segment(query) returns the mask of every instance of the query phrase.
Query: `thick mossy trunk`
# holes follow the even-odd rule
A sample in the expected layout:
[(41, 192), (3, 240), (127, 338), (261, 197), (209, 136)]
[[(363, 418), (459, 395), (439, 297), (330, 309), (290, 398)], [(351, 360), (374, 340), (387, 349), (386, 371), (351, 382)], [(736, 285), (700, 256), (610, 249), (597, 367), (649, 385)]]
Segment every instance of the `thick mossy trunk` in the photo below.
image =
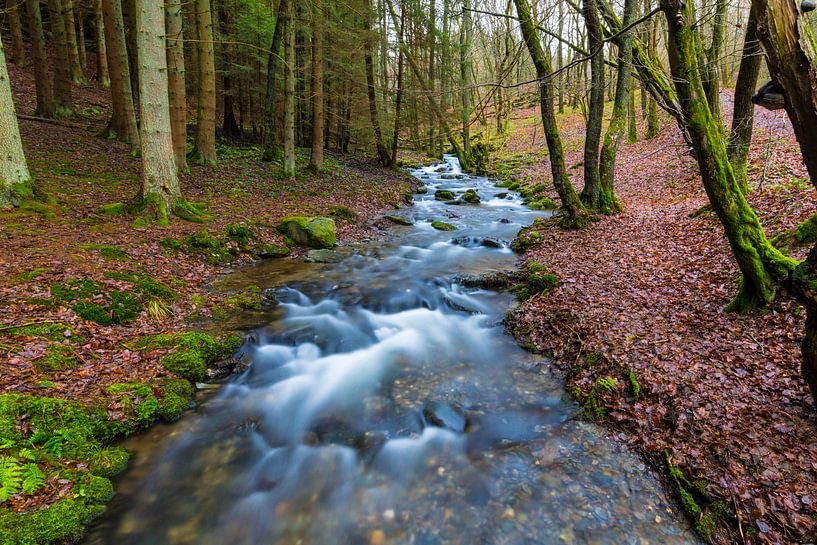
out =
[(743, 51), (735, 88), (732, 125), (727, 149), (729, 160), (733, 167), (734, 173), (743, 192), (747, 194), (749, 190), (747, 170), (747, 165), (753, 130), (754, 118), (754, 105), (751, 98), (756, 88), (762, 61), (762, 52), (757, 36), (756, 6), (753, 4), (750, 10), (743, 47)]
[(536, 69), (539, 86), (541, 114), (543, 127), (548, 149), (554, 186), (561, 200), (562, 225), (567, 228), (581, 228), (586, 225), (587, 217), (580, 200), (570, 181), (565, 163), (563, 146), (558, 129), (554, 107), (554, 94), (552, 81), (552, 70), (549, 59), (542, 47), (531, 13), (528, 0), (514, 0), (523, 37)]
[(0, 209), (8, 208), (19, 205), (20, 201), (33, 195), (30, 175), (24, 154), (14, 105), (2, 41), (0, 37)]
[(722, 225), (742, 275), (739, 294), (729, 305), (729, 309), (744, 312), (773, 301), (779, 283), (793, 271), (795, 263), (774, 248), (768, 240), (754, 211), (747, 203), (727, 157), (722, 125), (710, 110), (702, 81), (700, 59), (700, 36), (694, 26), (695, 10), (690, 2), (679, 7), (673, 0), (662, 0), (661, 4), (667, 19), (669, 34), (668, 45), (670, 64), (679, 98), (682, 106), (686, 128), (692, 144), (707, 195)]

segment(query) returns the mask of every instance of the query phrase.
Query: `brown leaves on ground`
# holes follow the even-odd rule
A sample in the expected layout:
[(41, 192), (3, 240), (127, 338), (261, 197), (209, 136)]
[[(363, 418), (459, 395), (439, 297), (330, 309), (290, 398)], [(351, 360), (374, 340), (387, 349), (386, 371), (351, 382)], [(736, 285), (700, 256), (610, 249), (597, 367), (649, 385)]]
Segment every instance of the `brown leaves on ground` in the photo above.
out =
[[(567, 372), (568, 387), (587, 394), (601, 376), (618, 378), (618, 394), (605, 397), (607, 420), (618, 432), (618, 437), (657, 462), (667, 454), (690, 480), (703, 480), (708, 496), (722, 499), (736, 519), (713, 537), (717, 543), (795, 543), (817, 526), (817, 416), (809, 391), (799, 376), (800, 346), (805, 312), (785, 293), (770, 308), (746, 317), (725, 312), (724, 307), (737, 292), (737, 269), (717, 218), (710, 212), (690, 217), (707, 202), (693, 159), (689, 157), (673, 124), (656, 138), (621, 148), (616, 179), (624, 213), (594, 222), (584, 231), (542, 230), (543, 242), (524, 256), (559, 274), (562, 284), (548, 294), (528, 300), (515, 313), (510, 325), (527, 342), (554, 353), (555, 361)], [(815, 192), (807, 181), (798, 146), (784, 115), (758, 112), (750, 172), (751, 203), (758, 211), (770, 237), (797, 225), (814, 213)], [(565, 120), (569, 164), (581, 160), (580, 142), (574, 142), (582, 117), (574, 115)], [(534, 181), (550, 179), (547, 162), (525, 171)], [(541, 143), (531, 128), (515, 137), (518, 151), (527, 142)], [(624, 376), (625, 369), (633, 372), (642, 389), (635, 400)]]

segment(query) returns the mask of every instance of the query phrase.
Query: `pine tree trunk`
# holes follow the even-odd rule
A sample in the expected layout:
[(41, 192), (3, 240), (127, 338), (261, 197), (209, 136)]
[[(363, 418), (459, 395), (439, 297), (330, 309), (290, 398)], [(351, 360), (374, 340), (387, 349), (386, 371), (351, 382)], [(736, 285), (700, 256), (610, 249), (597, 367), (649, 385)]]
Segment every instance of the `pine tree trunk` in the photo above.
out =
[[(429, 51), (428, 76), (428, 82), (431, 89), (436, 93), (436, 32), (436, 19), (437, 15), (436, 6), (436, 0), (430, 0), (430, 6), (428, 28), (428, 35), (427, 39)], [(433, 156), (436, 152), (436, 142), (437, 138), (436, 134), (435, 117), (430, 110), (427, 117), (428, 135), (428, 155)], [(395, 153), (396, 143), (392, 141), (392, 165), (396, 162), (397, 153)], [(400, 27), (403, 28), (405, 23), (405, 17), (403, 13), (405, 9), (404, 2), (401, 2), (401, 17), (403, 20)], [(402, 86), (402, 82), (398, 81), (398, 87)], [(399, 65), (398, 72), (403, 68)], [(397, 61), (402, 63), (402, 57)], [(396, 126), (400, 121), (395, 120)]]
[(12, 96), (2, 40), (0, 38), (0, 209), (5, 209), (19, 205), (21, 199), (32, 196), (31, 177), (29, 173), (24, 153)]
[(757, 39), (756, 9), (753, 3), (750, 11), (744, 41), (743, 51), (735, 89), (732, 125), (727, 150), (728, 156), (739, 184), (744, 194), (749, 192), (747, 169), (748, 159), (752, 138), (754, 119), (754, 105), (751, 98), (756, 88), (762, 61), (762, 50)]
[(539, 93), (542, 122), (548, 149), (554, 186), (561, 200), (562, 224), (568, 228), (582, 228), (587, 220), (581, 202), (570, 181), (565, 162), (563, 147), (555, 117), (552, 77), (552, 69), (549, 59), (542, 46), (532, 18), (528, 0), (514, 0), (516, 7), (522, 35), (534, 64), (539, 82)]
[(63, 15), (65, 31), (65, 38), (67, 43), (70, 62), (70, 71), (72, 80), (74, 84), (83, 84), (85, 80), (80, 59), (78, 40), (77, 36), (73, 0), (62, 0)]
[(139, 134), (136, 119), (133, 92), (131, 85), (130, 65), (126, 42), (121, 0), (103, 0), (104, 29), (106, 38), (106, 48), (111, 86), (112, 108), (111, 117), (106, 130), (108, 137), (115, 138), (128, 143), (135, 149), (140, 148)]
[(312, 33), (312, 64), (313, 68), (312, 77), (313, 100), (312, 105), (312, 132), (310, 166), (317, 171), (323, 168), (324, 156), (324, 79), (323, 75), (324, 53), (323, 47), (324, 35), (324, 26), (321, 0), (313, 0)]
[(285, 54), (284, 87), (284, 146), (283, 173), (285, 177), (293, 177), (296, 172), (296, 152), (295, 148), (296, 130), (295, 94), (296, 80), (295, 68), (296, 60), (296, 28), (294, 0), (283, 0), (286, 4), (284, 23), (284, 44)]
[(25, 47), (23, 39), (22, 28), (18, 6), (19, 0), (6, 0), (6, 15), (12, 41), (12, 49), (13, 57), (12, 62), (18, 66), (22, 67), (27, 65), (26, 59)]
[(281, 150), (275, 127), (276, 103), (276, 84), (281, 65), (281, 49), (283, 33), (283, 18), (287, 0), (280, 1), (267, 64), (267, 72), (266, 91), (264, 105), (263, 136), (263, 150), (262, 161), (277, 161), (281, 159)]
[[(600, 156), (600, 197), (599, 210), (608, 214), (621, 212), (621, 205), (615, 193), (615, 173), (617, 152), (625, 136), (630, 88), (630, 83), (632, 76), (632, 30), (619, 36), (616, 42), (618, 49), (618, 69), (613, 109), (609, 126), (605, 134)], [(636, 0), (626, 0), (622, 20), (624, 27), (629, 26), (635, 17)]]
[(186, 156), (187, 134), (185, 74), (184, 44), (182, 8), (181, 0), (166, 0), (165, 6), (167, 55), (167, 73), (169, 92), (169, 100), (171, 127), (175, 161), (180, 172), (187, 172)]
[(81, 5), (78, 9), (76, 22), (77, 32), (77, 37), (79, 52), (79, 58), (81, 70), (83, 74), (87, 67), (87, 56), (84, 17), (84, 9)]
[(65, 21), (63, 17), (63, 6), (61, 0), (49, 0), (49, 6), (51, 29), (54, 42), (54, 82), (53, 86), (56, 106), (56, 112), (58, 116), (69, 116), (73, 114), (71, 69), (70, 68), (70, 54), (66, 36)]
[(603, 39), (596, 1), (592, 0), (583, 0), (582, 5), (583, 16), (585, 20), (588, 36), (588, 48), (591, 55), (591, 82), (584, 150), (584, 186), (581, 196), (583, 202), (589, 209), (596, 210), (601, 207), (599, 171), (599, 151), (604, 111), (604, 98), (605, 84)]
[(141, 197), (155, 215), (160, 225), (168, 223), (168, 215), (181, 196), (177, 167), (175, 162), (170, 117), (167, 62), (165, 12), (164, 3), (153, 0), (137, 0), (135, 14), (139, 65), (141, 137), (142, 181)]
[(110, 88), (110, 80), (107, 55), (107, 46), (105, 36), (105, 28), (102, 0), (95, 0), (95, 33), (97, 53), (97, 69), (96, 78), (102, 88)]
[[(402, 48), (399, 48), (397, 62), (398, 64), (396, 97), (395, 100), (395, 114), (391, 155), (391, 164), (396, 166), (398, 155), (400, 126), (402, 111), (403, 91), (404, 69), (404, 56)], [(398, 44), (402, 43), (404, 39), (405, 25), (405, 6), (401, 4), (401, 15), (400, 28), (398, 38)], [(429, 153), (434, 155), (436, 145), (433, 133), (433, 125), (435, 121), (432, 113), (432, 118), (429, 122), (429, 126), (432, 133), (429, 143)]]
[[(221, 56), (222, 68), (221, 68), (222, 80), (223, 118), (222, 133), (222, 138), (227, 139), (240, 139), (244, 128), (239, 126), (235, 116), (235, 92), (233, 86), (232, 70), (234, 51), (230, 44), (225, 43), (222, 48)], [(230, 30), (229, 26), (230, 24), (228, 8), (225, 1), (222, 1), (218, 12), (220, 23), (220, 37), (224, 37), (229, 36)]]
[(379, 161), (381, 165), (386, 167), (390, 166), (390, 156), (384, 144), (380, 122), (377, 101), (374, 72), (373, 47), (370, 36), (372, 31), (371, 26), (371, 9), (369, 9), (366, 16), (364, 33), (366, 33), (364, 59), (367, 84), (369, 111), (375, 139), (375, 144)]
[(28, 27), (34, 64), (34, 75), (36, 94), (36, 108), (35, 115), (47, 118), (53, 118), (56, 114), (56, 110), (46, 48), (39, 0), (26, 0), (26, 6)]
[(728, 309), (744, 312), (769, 303), (774, 299), (779, 282), (787, 278), (794, 268), (794, 262), (782, 254), (770, 244), (754, 211), (746, 201), (728, 159), (720, 120), (710, 109), (703, 83), (703, 72), (707, 67), (702, 65), (700, 36), (694, 25), (697, 20), (695, 10), (691, 3), (679, 5), (673, 0), (661, 0), (669, 31), (668, 46), (671, 69), (683, 111), (684, 118), (706, 192), (714, 210), (720, 220), (742, 275), (739, 294), (729, 305)]
[(197, 120), (195, 144), (191, 157), (192, 161), (199, 164), (214, 164), (217, 160), (215, 145), (216, 115), (216, 80), (213, 35), (213, 23), (210, 0), (195, 0), (197, 36), (198, 44), (198, 73)]

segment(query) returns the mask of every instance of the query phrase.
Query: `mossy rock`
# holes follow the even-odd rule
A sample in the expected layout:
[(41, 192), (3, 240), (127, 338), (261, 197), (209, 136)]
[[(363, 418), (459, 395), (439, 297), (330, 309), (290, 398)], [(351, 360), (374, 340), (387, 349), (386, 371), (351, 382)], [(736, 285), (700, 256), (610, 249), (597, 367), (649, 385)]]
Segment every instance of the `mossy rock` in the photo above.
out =
[(229, 334), (218, 339), (206, 333), (200, 332), (186, 332), (174, 334), (161, 334), (145, 337), (136, 342), (134, 346), (140, 350), (174, 349), (163, 357), (161, 363), (167, 371), (177, 376), (193, 382), (203, 382), (207, 380), (209, 367), (217, 361), (235, 352), (243, 342), (241, 336), (237, 334)]
[(108, 408), (110, 421), (109, 432), (115, 435), (129, 435), (148, 426), (157, 420), (159, 413), (160, 405), (151, 387), (145, 384), (132, 382), (133, 383), (120, 383), (109, 386), (106, 390), (111, 399)]
[(462, 195), (461, 200), (469, 204), (479, 204), (481, 201), (481, 199), (475, 190), (469, 189)]
[(37, 510), (24, 513), (15, 513), (7, 509), (0, 509), (0, 542), (4, 545), (51, 545), (76, 542), (82, 536), (87, 525), (104, 511), (104, 506), (88, 502), (81, 497), (74, 499), (64, 499), (44, 510)]
[(246, 247), (250, 241), (255, 238), (255, 234), (250, 227), (242, 224), (229, 224), (224, 228), (223, 233), (227, 240), (235, 242), (242, 248)]
[(190, 402), (193, 394), (193, 388), (190, 382), (184, 379), (170, 378), (160, 378), (155, 381), (153, 385), (155, 389), (159, 391), (161, 398), (159, 401), (159, 413), (162, 419), (167, 422), (172, 422), (178, 420), (186, 409), (190, 406)]
[(443, 201), (447, 201), (454, 200), (455, 196), (453, 192), (449, 190), (437, 190), (435, 193), (435, 200)]
[(90, 459), (89, 469), (92, 474), (110, 478), (119, 474), (126, 468), (131, 455), (124, 448), (116, 446), (110, 446), (97, 450)]
[(454, 231), (458, 229), (452, 224), (440, 221), (433, 221), (431, 224), (434, 229), (442, 231)]
[(403, 216), (397, 215), (385, 215), (384, 218), (398, 225), (409, 226), (413, 225), (412, 222)]
[(204, 227), (202, 229), (184, 239), (184, 244), (187, 250), (191, 253), (201, 255), (205, 257), (212, 263), (217, 265), (230, 262), (233, 258), (233, 254), (227, 246), (224, 241), (215, 236), (210, 234)]
[(330, 249), (334, 247), (336, 243), (336, 226), (333, 219), (326, 217), (313, 217), (315, 218), (291, 216), (283, 219), (277, 227), (278, 232), (285, 236), (295, 244), (299, 246), (317, 249)]
[(558, 209), (558, 205), (554, 201), (546, 197), (544, 197), (528, 203), (529, 208), (536, 210), (554, 210)]
[(286, 257), (290, 254), (290, 250), (287, 246), (275, 244), (267, 243), (255, 247), (252, 252), (254, 256), (260, 259), (270, 259)]

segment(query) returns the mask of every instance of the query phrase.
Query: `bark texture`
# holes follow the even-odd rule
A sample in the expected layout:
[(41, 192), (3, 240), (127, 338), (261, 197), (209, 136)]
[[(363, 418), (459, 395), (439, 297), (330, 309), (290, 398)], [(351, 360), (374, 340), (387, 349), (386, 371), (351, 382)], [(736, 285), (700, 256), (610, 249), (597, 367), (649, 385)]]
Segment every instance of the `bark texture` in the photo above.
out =
[(103, 0), (104, 27), (106, 36), (109, 73), (111, 82), (112, 110), (111, 117), (106, 132), (108, 137), (119, 139), (130, 144), (135, 149), (140, 146), (133, 92), (131, 85), (130, 65), (127, 49), (121, 0)]
[(268, 57), (267, 70), (266, 90), (264, 106), (263, 131), (263, 144), (262, 161), (277, 161), (281, 159), (282, 153), (275, 125), (277, 80), (281, 65), (281, 51), (283, 32), (283, 18), (287, 0), (281, 0), (277, 13), (275, 27)]
[(54, 44), (54, 52), (53, 85), (57, 115), (71, 115), (73, 111), (72, 96), (72, 85), (70, 65), (70, 55), (66, 35), (65, 22), (63, 16), (63, 6), (61, 0), (49, 0), (49, 7), (51, 28)]
[(312, 131), (310, 165), (313, 169), (318, 170), (323, 167), (324, 157), (324, 79), (323, 74), (324, 54), (323, 47), (324, 35), (322, 5), (322, 0), (313, 0), (312, 37), (312, 63), (313, 67), (312, 76), (313, 99), (312, 104)]
[(295, 108), (295, 98), (296, 76), (295, 72), (296, 54), (296, 29), (294, 0), (283, 0), (286, 4), (284, 20), (285, 53), (284, 104), (284, 147), (283, 174), (288, 177), (294, 176), (296, 171), (295, 141), (296, 135), (295, 119), (296, 115)]
[(53, 92), (52, 81), (50, 76), (39, 0), (26, 0), (26, 7), (28, 27), (34, 64), (34, 74), (36, 94), (36, 115), (47, 118), (53, 118), (56, 114), (56, 107)]
[(585, 138), (583, 162), (584, 174), (584, 186), (581, 196), (583, 203), (589, 208), (595, 210), (599, 209), (601, 205), (601, 197), (599, 173), (599, 151), (602, 129), (602, 120), (604, 113), (604, 95), (605, 85), (603, 39), (596, 1), (592, 0), (583, 0), (582, 9), (588, 36), (588, 48), (592, 56), (590, 61), (591, 75), (591, 82)]
[(216, 115), (216, 81), (213, 36), (213, 21), (210, 0), (195, 0), (198, 59), (197, 125), (194, 149), (191, 156), (192, 161), (199, 164), (214, 164), (217, 160), (215, 145)]
[(6, 15), (12, 42), (12, 54), (13, 52), (12, 62), (21, 67), (27, 64), (24, 41), (23, 40), (22, 26), (18, 6), (19, 0), (6, 0)]
[(31, 178), (27, 166), (22, 146), (16, 114), (13, 101), (3, 46), (0, 38), (0, 209), (9, 208), (19, 204), (20, 199), (29, 195)]
[(165, 6), (166, 16), (167, 69), (170, 115), (174, 154), (177, 166), (180, 172), (187, 171), (186, 156), (187, 132), (185, 74), (185, 65), (183, 41), (183, 28), (182, 5), (181, 0), (167, 0)]
[(95, 0), (94, 4), (95, 8), (94, 14), (95, 24), (95, 38), (97, 50), (97, 68), (96, 79), (103, 88), (110, 88), (110, 80), (107, 55), (107, 46), (105, 36), (105, 27), (102, 0)]

